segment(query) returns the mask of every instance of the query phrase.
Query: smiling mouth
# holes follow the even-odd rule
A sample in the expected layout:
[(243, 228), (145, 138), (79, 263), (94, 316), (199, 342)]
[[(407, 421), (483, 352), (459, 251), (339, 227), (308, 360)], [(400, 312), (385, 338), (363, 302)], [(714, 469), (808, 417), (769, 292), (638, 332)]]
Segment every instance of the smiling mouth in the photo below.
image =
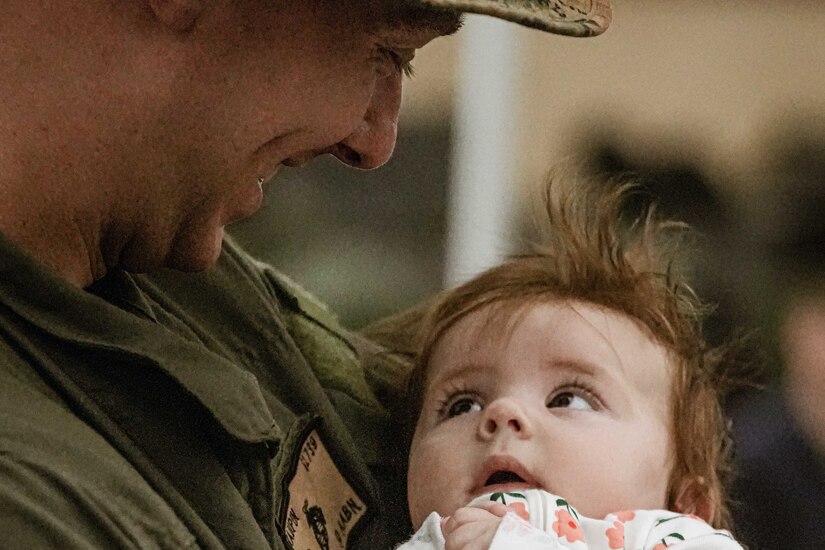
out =
[(292, 168), (298, 168), (306, 164), (309, 159), (296, 157), (297, 158), (290, 158), (284, 159), (281, 163), (281, 165)]

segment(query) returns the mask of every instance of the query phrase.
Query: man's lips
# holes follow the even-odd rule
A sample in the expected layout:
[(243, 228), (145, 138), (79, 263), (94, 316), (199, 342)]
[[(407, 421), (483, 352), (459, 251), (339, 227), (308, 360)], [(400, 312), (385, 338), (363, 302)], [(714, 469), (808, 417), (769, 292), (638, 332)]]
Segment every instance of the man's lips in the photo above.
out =
[(479, 473), (475, 478), (472, 493), (476, 495), (488, 492), (501, 492), (540, 487), (539, 483), (531, 475), (527, 469), (514, 457), (507, 455), (491, 455), (484, 463)]
[(304, 151), (290, 156), (281, 161), (281, 165), (293, 168), (298, 168), (304, 166), (314, 159), (324, 154), (332, 153), (335, 147), (328, 147), (323, 149), (316, 149)]
[(311, 157), (289, 157), (291, 158), (284, 159), (281, 164), (288, 167), (293, 168), (297, 168), (302, 166), (308, 163)]

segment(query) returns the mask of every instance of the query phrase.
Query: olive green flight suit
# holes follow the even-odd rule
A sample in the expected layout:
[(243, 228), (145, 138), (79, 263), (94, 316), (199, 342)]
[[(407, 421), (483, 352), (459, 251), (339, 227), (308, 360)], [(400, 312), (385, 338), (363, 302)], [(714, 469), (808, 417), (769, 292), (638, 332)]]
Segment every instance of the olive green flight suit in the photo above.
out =
[(227, 238), (218, 266), (199, 275), (166, 271), (148, 276), (115, 271), (89, 289), (79, 290), (56, 278), (0, 235), (0, 546), (26, 548), (385, 548), (404, 538), (406, 525), (391, 524), (403, 497), (398, 489), (399, 472), (390, 470), (387, 403), (394, 399), (406, 367), (383, 357), (370, 343), (342, 330), (331, 316), (308, 295), (274, 270), (251, 259)]

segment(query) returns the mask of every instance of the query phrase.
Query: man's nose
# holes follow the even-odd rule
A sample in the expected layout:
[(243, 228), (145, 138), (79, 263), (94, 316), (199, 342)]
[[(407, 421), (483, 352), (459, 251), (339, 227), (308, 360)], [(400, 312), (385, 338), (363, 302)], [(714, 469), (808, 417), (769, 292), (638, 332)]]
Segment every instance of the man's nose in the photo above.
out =
[(483, 440), (488, 440), (504, 434), (514, 435), (520, 439), (529, 439), (532, 435), (532, 426), (527, 416), (518, 402), (510, 398), (498, 398), (483, 409), (478, 429), (478, 435)]
[(396, 143), (398, 118), (401, 100), (402, 82), (402, 74), (394, 73), (378, 80), (369, 106), (359, 126), (348, 136), (333, 147), (332, 154), (344, 163), (357, 168), (366, 169), (376, 168), (387, 162), (392, 154)]

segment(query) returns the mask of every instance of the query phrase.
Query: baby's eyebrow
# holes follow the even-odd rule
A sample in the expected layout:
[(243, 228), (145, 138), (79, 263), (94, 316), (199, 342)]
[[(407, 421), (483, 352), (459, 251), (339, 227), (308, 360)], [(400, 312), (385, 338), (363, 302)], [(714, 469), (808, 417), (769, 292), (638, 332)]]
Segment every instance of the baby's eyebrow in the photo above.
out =
[(567, 360), (557, 360), (551, 361), (545, 364), (545, 368), (549, 370), (559, 370), (576, 373), (592, 378), (604, 378), (613, 380), (617, 380), (620, 376), (621, 372), (615, 372), (618, 370), (597, 362), (575, 359), (569, 359)]
[[(457, 367), (450, 367), (443, 369), (433, 377), (429, 377), (427, 385), (429, 388), (450, 383), (456, 380), (465, 379), (471, 376), (482, 372), (486, 370), (485, 366), (477, 363), (464, 363)], [(446, 375), (444, 374), (446, 370)]]
[(574, 360), (554, 360), (546, 364), (544, 368), (551, 369), (560, 369), (576, 371), (587, 375), (594, 376), (599, 372), (607, 371), (606, 367), (588, 361)]

